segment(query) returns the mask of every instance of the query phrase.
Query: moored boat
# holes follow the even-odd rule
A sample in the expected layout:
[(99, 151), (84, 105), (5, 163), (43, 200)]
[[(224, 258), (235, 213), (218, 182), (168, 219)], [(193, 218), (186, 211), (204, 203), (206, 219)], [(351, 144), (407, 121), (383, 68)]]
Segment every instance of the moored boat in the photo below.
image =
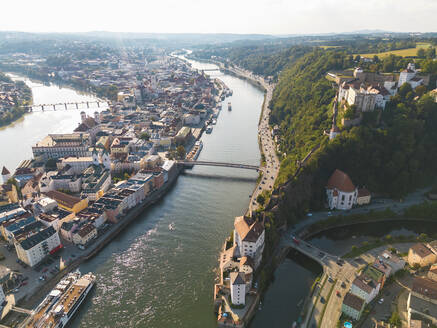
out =
[(30, 321), (26, 323), (25, 327), (31, 328), (46, 328), (44, 327), (58, 328), (65, 327), (76, 312), (94, 285), (95, 281), (95, 277), (91, 272), (83, 275), (78, 271), (66, 275), (43, 300), (31, 314)]

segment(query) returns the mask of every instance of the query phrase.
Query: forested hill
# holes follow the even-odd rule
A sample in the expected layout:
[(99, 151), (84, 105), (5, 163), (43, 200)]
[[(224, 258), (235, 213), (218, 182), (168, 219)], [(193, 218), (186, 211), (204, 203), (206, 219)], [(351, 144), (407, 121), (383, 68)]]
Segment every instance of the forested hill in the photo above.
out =
[(193, 54), (197, 59), (204, 60), (215, 59), (219, 61), (225, 62), (228, 60), (233, 64), (234, 64), (249, 70), (259, 75), (267, 77), (270, 76), (276, 77), (285, 67), (293, 64), (298, 59), (307, 53), (311, 52), (314, 47), (306, 46), (293, 46), (293, 47), (257, 45), (248, 45), (247, 46), (218, 48), (208, 48), (200, 50), (196, 50)]
[(281, 188), (280, 192), (273, 200), (273, 205), (278, 204), (276, 208), (288, 221), (294, 221), (306, 211), (321, 208), (325, 201), (325, 186), (329, 177), (336, 168), (346, 171), (357, 186), (365, 186), (373, 192), (399, 198), (417, 187), (429, 184), (436, 179), (435, 164), (437, 160), (437, 105), (432, 98), (421, 90), (416, 93), (408, 84), (404, 85), (382, 113), (379, 122), (377, 112), (365, 114), (361, 126), (343, 130), (340, 136), (331, 141), (322, 132), (330, 129), (332, 117), (332, 102), (337, 89), (325, 77), (326, 72), (333, 69), (345, 69), (354, 65), (351, 56), (341, 52), (317, 49), (301, 58), (293, 65), (282, 72), (271, 104), (272, 109), (271, 124), (280, 126), (280, 151), (287, 154), (282, 161), (277, 184), (285, 183), (296, 172), (298, 159), (300, 162), (314, 146), (321, 145), (297, 177)]

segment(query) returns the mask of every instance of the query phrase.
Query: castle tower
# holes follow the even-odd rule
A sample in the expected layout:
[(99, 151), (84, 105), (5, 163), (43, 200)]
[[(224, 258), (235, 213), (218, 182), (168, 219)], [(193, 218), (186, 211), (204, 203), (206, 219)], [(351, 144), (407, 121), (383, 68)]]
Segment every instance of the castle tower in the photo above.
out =
[(111, 162), (109, 154), (107, 150), (105, 149), (104, 149), (101, 156), (101, 161), (103, 165), (106, 169), (110, 170), (111, 166)]
[(10, 178), (11, 176), (9, 171), (4, 165), (3, 167), (1, 175), (2, 173), (2, 180), (3, 184), (7, 183), (7, 182)]
[(97, 150), (94, 148), (92, 152), (92, 155), (93, 165), (97, 165), (101, 164), (99, 162), (99, 158)]
[(337, 127), (333, 122), (332, 127), (329, 134), (329, 140), (333, 140), (339, 133), (340, 135), (340, 131), (338, 127)]

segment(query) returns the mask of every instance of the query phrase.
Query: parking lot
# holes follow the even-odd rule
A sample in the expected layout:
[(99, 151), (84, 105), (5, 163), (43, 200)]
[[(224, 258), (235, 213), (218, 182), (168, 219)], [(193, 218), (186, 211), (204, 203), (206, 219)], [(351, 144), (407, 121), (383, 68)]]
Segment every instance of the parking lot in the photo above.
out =
[(16, 302), (35, 292), (45, 281), (59, 272), (60, 261), (61, 257), (66, 266), (79, 255), (81, 251), (76, 247), (68, 243), (64, 244), (64, 248), (60, 250), (56, 254), (48, 256), (44, 261), (35, 267), (31, 268), (25, 264), (18, 260), (15, 247), (6, 247), (9, 245), (4, 241), (0, 241), (0, 251), (6, 258), (0, 262), (0, 264), (8, 268), (16, 274), (17, 278), (15, 286), (9, 291), (15, 294)]

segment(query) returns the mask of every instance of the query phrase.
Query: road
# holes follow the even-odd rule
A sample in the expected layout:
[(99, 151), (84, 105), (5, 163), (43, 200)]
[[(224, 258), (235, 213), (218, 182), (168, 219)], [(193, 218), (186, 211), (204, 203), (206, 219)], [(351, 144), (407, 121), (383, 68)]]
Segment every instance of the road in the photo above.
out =
[(326, 281), (323, 286), (319, 285), (314, 293), (308, 308), (307, 314), (301, 327), (335, 327), (341, 315), (341, 307), (343, 299), (353, 280), (359, 267), (358, 263), (350, 262), (345, 260), (339, 261), (340, 259), (337, 255), (329, 254), (305, 241), (300, 239), (294, 243), (292, 234), (289, 238), (283, 239), (283, 246), (290, 246), (296, 249), (320, 263), (323, 267), (323, 275), (321, 282)]
[(265, 100), (263, 106), (262, 114), (258, 128), (259, 140), (261, 148), (265, 158), (265, 166), (262, 166), (260, 172), (262, 173), (261, 180), (252, 194), (249, 206), (249, 211), (251, 212), (257, 209), (259, 205), (256, 200), (259, 194), (260, 194), (264, 191), (272, 191), (274, 186), (275, 181), (279, 171), (280, 163), (276, 153), (276, 145), (272, 135), (272, 132), (269, 126), (269, 119), (271, 110), (267, 107), (271, 100), (274, 88), (274, 85), (270, 84), (262, 78), (253, 75), (252, 73), (244, 71), (240, 69), (241, 70), (237, 70), (238, 74), (242, 75), (248, 78), (259, 82), (266, 90)]

